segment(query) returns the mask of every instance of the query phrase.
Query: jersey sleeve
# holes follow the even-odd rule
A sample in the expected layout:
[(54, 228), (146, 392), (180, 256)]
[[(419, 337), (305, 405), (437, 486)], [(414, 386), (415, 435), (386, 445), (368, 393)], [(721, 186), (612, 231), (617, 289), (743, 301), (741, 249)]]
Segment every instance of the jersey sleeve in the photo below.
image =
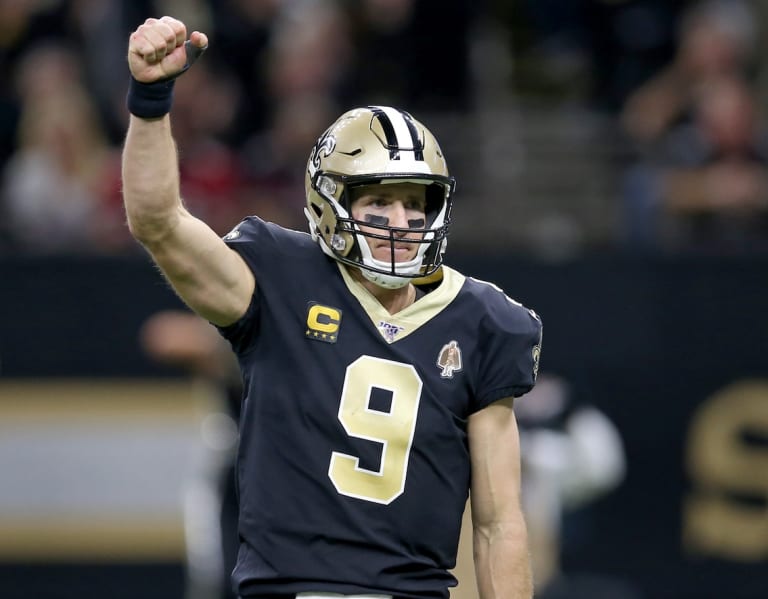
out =
[(229, 341), (236, 352), (245, 351), (259, 331), (260, 301), (260, 287), (277, 288), (301, 244), (297, 244), (298, 240), (308, 236), (298, 232), (289, 230), (272, 223), (268, 223), (255, 216), (249, 216), (222, 238), (228, 246), (239, 253), (254, 274), (256, 284), (251, 302), (246, 312), (238, 321), (226, 327), (218, 327), (221, 334)]
[(308, 235), (287, 229), (273, 223), (268, 223), (255, 216), (248, 216), (223, 237), (226, 244), (240, 254), (257, 277), (270, 277), (284, 271), (296, 250), (298, 239), (304, 237), (309, 239)]
[(501, 398), (522, 396), (533, 388), (537, 377), (542, 338), (542, 322), (537, 314), (505, 296), (502, 292), (490, 304), (487, 317), (482, 323), (480, 333), (484, 339), (480, 368), (479, 388), (477, 394), (477, 409), (481, 409)]

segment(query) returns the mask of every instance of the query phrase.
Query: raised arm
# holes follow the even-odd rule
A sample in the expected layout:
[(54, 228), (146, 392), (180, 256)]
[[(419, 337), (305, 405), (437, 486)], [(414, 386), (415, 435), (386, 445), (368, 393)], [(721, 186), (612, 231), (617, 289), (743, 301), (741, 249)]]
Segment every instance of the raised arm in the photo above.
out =
[(472, 468), (471, 503), (473, 526), (475, 568), (480, 599), (531, 599), (533, 594), (531, 568), (526, 527), (520, 502), (520, 464), (519, 435), (511, 398), (494, 403), (471, 416), (469, 422), (469, 439)]
[[(124, 201), (129, 227), (134, 237), (144, 246), (185, 303), (204, 318), (218, 325), (230, 325), (246, 312), (255, 287), (254, 277), (241, 257), (227, 246), (209, 226), (189, 213), (184, 206), (181, 197), (177, 154), (169, 114), (148, 118), (146, 113), (139, 116), (131, 115), (123, 152), (122, 172)], [(187, 62), (185, 44), (187, 33), (184, 23), (170, 17), (148, 19), (130, 37), (128, 51), (129, 68), (134, 80), (140, 84), (149, 84), (179, 75)], [(209, 43), (205, 34), (193, 31), (189, 41), (198, 48), (204, 48)], [(132, 112), (144, 112), (137, 103), (133, 102)]]

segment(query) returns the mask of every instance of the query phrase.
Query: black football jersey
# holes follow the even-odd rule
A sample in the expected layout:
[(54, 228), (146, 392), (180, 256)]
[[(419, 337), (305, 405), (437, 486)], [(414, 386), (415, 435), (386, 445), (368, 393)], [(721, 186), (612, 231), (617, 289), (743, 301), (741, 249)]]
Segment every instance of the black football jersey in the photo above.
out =
[(445, 266), (441, 284), (397, 315), (390, 315), (364, 287), (305, 234), (249, 217), (224, 238), (242, 256), (255, 274), (257, 288), (248, 311), (238, 322), (221, 330), (239, 357), (244, 386), (237, 474), (240, 506), (239, 533), (242, 541), (233, 578), (242, 597), (311, 591), (444, 598), (455, 581), (448, 570), (454, 567), (463, 509), (468, 495), (470, 468), (467, 435), (467, 417), (498, 399), (525, 394), (535, 382), (542, 327), (537, 316), (492, 285), (471, 279)]

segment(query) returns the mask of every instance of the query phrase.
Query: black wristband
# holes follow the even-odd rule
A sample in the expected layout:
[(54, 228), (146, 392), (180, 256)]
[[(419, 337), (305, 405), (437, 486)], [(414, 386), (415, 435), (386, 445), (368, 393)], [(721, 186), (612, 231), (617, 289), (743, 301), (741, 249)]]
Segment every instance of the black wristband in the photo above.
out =
[(148, 84), (139, 82), (131, 76), (126, 99), (126, 105), (130, 113), (138, 117), (148, 119), (159, 118), (170, 112), (173, 99), (173, 93), (175, 78), (158, 81)]
[(187, 59), (186, 63), (180, 72), (169, 78), (160, 80), (149, 84), (140, 82), (131, 76), (126, 99), (126, 105), (130, 113), (138, 117), (148, 119), (159, 118), (170, 112), (173, 100), (173, 91), (175, 79), (189, 69), (192, 65), (207, 49), (207, 45), (201, 48), (197, 47), (187, 40), (184, 44)]

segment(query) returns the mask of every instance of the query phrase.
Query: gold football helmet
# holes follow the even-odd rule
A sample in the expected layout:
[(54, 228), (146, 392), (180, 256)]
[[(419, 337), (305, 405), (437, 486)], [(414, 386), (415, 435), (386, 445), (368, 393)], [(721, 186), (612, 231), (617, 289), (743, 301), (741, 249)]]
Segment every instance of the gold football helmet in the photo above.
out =
[[(452, 198), (455, 182), (448, 172), (445, 160), (436, 139), (426, 127), (406, 112), (384, 105), (352, 109), (344, 114), (322, 134), (313, 148), (308, 161), (305, 180), (306, 204), (305, 213), (308, 219), (310, 232), (326, 254), (345, 264), (358, 267), (366, 278), (381, 287), (396, 288), (404, 286), (412, 279), (431, 275), (441, 266), (449, 229)], [(423, 228), (405, 229), (355, 220), (350, 216), (351, 190), (360, 185), (398, 183), (399, 181), (426, 185), (426, 221)], [(423, 234), (419, 239), (408, 242), (420, 244), (415, 257), (407, 262), (395, 262), (395, 234), (409, 231)], [(391, 249), (390, 260), (378, 260), (372, 256), (366, 237), (389, 240)], [(361, 225), (375, 232), (367, 233), (360, 230)]]

